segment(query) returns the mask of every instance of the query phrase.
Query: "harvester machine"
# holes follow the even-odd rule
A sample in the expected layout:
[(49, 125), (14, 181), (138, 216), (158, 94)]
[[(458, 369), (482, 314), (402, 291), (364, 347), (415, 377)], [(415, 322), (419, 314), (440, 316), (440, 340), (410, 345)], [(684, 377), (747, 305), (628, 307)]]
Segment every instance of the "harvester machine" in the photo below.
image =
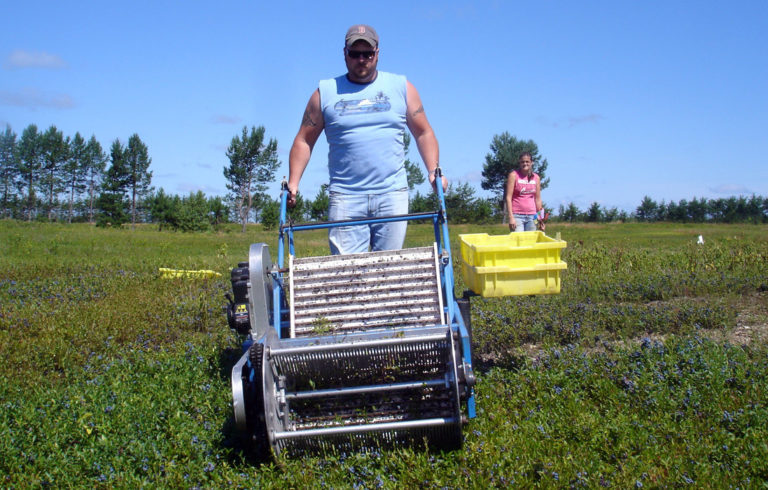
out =
[[(232, 369), (234, 419), (238, 429), (255, 441), (256, 447), (268, 453), (294, 455), (321, 451), (360, 451), (405, 444), (427, 444), (432, 448), (453, 449), (462, 445), (462, 426), (475, 416), (474, 384), (470, 340), (469, 298), (455, 298), (453, 268), (443, 192), (438, 185), (438, 211), (374, 218), (297, 224), (287, 221), (287, 185), (282, 183), (277, 260), (274, 264), (267, 244), (251, 244), (248, 259), (231, 270), (233, 297), (229, 296), (227, 314), (230, 327), (246, 336), (242, 356)], [(296, 257), (293, 234), (303, 231), (404, 220), (432, 221), (435, 241), (422, 247), (334, 256)]]

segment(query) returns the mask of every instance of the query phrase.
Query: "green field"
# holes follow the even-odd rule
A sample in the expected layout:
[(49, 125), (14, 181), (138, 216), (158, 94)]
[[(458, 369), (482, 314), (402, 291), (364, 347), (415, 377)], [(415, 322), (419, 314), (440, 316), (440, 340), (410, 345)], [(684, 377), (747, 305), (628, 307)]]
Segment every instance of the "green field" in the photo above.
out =
[[(521, 487), (661, 487), (672, 486), (765, 488), (768, 480), (768, 227), (753, 225), (700, 225), (646, 224), (550, 225), (548, 235), (559, 233), (567, 243), (561, 295), (471, 300), (478, 414), (465, 428), (463, 450), (441, 453), (417, 447), (363, 454), (337, 454), (259, 464), (233, 429), (229, 373), (239, 354), (240, 339), (227, 328), (222, 309), (231, 266), (246, 259), (249, 243), (267, 241), (276, 257), (277, 235), (254, 226), (244, 235), (234, 225), (218, 233), (194, 234), (159, 232), (147, 225), (136, 229), (96, 229), (86, 225), (30, 224), (0, 220), (0, 487), (268, 487), (456, 488)], [(451, 226), (458, 295), (464, 290), (456, 236), (468, 232), (506, 233), (503, 226)], [(213, 280), (160, 279), (157, 268), (213, 269), (223, 275)], [(297, 233), (298, 255), (326, 254), (324, 231)], [(432, 225), (410, 225), (407, 247), (432, 242)]]

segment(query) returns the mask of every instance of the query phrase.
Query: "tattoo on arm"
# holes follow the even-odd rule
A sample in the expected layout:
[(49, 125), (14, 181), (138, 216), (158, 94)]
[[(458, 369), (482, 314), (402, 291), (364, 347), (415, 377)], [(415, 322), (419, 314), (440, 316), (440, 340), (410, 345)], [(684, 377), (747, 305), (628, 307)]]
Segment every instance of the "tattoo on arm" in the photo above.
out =
[(302, 126), (316, 127), (317, 123), (316, 122), (312, 120), (309, 110), (307, 108), (307, 111), (306, 109), (302, 118)]
[(421, 113), (425, 113), (423, 105), (419, 105), (421, 106), (415, 111), (414, 111), (412, 115), (415, 116)]

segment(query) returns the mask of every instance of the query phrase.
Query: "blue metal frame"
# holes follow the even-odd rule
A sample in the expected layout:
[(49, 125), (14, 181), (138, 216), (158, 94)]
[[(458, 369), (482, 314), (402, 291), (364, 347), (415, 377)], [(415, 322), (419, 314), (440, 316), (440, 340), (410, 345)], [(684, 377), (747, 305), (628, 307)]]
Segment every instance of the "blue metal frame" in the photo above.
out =
[[(289, 223), (287, 219), (287, 203), (288, 197), (287, 182), (282, 182), (280, 209), (278, 249), (278, 270), (273, 273), (273, 326), (279, 338), (281, 336), (282, 320), (282, 306), (284, 302), (283, 276), (281, 271), (285, 269), (285, 249), (287, 245), (290, 255), (295, 255), (293, 233), (297, 231), (326, 229), (354, 224), (355, 225), (431, 219), (433, 223), (439, 259), (443, 298), (446, 312), (452, 329), (458, 331), (465, 359), (461, 359), (471, 367), (471, 348), (468, 331), (454, 296), (454, 277), (444, 193), (441, 185), (442, 177), (441, 169), (438, 167), (435, 172), (436, 189), (440, 206), (439, 211), (392, 216), (299, 224)], [(467, 401), (467, 416), (473, 419), (476, 415), (474, 392), (473, 388), (471, 394)]]

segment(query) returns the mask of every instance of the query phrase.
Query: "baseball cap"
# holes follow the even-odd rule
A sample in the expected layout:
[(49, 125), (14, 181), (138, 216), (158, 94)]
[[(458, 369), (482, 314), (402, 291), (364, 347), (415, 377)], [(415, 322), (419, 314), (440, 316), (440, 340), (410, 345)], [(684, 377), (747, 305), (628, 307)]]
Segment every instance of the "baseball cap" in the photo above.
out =
[(373, 47), (378, 48), (379, 38), (374, 28), (368, 25), (359, 24), (351, 27), (347, 30), (345, 41), (348, 48), (355, 42), (359, 40), (365, 41)]

